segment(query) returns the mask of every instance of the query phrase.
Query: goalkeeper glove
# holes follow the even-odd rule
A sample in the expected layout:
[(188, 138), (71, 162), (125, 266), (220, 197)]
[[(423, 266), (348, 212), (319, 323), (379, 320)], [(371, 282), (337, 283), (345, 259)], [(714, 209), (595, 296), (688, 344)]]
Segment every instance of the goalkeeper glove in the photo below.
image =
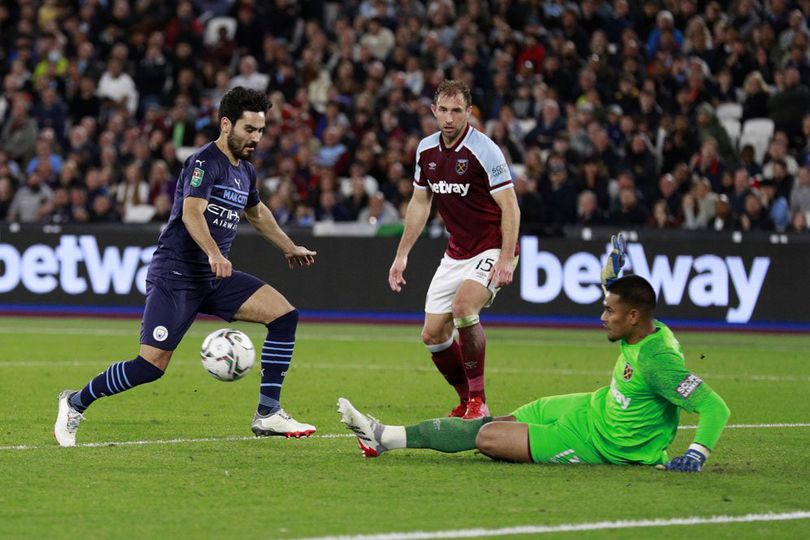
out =
[(692, 444), (687, 450), (684, 455), (676, 457), (664, 466), (667, 471), (685, 472), (700, 472), (708, 456), (708, 449), (696, 444)]
[(607, 295), (607, 287), (618, 279), (618, 275), (625, 263), (627, 248), (625, 240), (622, 234), (617, 235), (613, 235), (610, 242), (612, 247), (601, 273), (601, 279), (603, 290)]

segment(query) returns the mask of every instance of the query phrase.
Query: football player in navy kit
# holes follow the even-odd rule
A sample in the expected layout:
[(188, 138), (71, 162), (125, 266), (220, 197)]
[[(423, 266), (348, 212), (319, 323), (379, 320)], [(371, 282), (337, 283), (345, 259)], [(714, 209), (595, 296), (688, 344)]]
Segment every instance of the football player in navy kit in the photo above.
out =
[(187, 159), (180, 174), (174, 205), (168, 223), (161, 234), (147, 274), (146, 301), (142, 322), (139, 353), (134, 359), (113, 364), (78, 391), (65, 390), (59, 396), (54, 435), (59, 446), (75, 446), (77, 431), (85, 410), (95, 401), (159, 379), (168, 367), (172, 354), (198, 313), (214, 315), (228, 321), (238, 320), (261, 323), (267, 327), (267, 336), (262, 348), (259, 404), (251, 427), (255, 435), (308, 436), (316, 430), (314, 426), (296, 421), (285, 412), (280, 403), (281, 388), (293, 354), (298, 312), (282, 294), (256, 277), (233, 269), (228, 257), (242, 214), (265, 239), (283, 252), (290, 268), (313, 265), (316, 253), (294, 243), (277, 224), (271, 212), (259, 199), (255, 171), (249, 160), (265, 130), (267, 108), (271, 106), (265, 94), (237, 86), (224, 96), (219, 109), (220, 135)]

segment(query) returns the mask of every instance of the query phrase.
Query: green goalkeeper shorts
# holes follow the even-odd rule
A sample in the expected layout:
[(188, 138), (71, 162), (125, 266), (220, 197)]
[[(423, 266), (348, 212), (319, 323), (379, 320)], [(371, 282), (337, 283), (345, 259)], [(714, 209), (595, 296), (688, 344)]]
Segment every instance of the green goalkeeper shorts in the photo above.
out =
[(596, 464), (609, 463), (597, 451), (590, 441), (588, 418), (588, 412), (592, 393), (578, 393), (542, 398), (522, 406), (512, 413), (517, 421), (528, 424), (529, 441), (532, 460), (536, 463), (577, 463)]

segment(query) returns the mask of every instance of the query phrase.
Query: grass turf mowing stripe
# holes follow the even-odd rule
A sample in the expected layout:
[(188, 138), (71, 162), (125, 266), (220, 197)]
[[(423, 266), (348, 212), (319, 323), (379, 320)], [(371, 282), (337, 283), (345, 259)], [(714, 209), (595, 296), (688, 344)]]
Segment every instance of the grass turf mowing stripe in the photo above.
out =
[(773, 513), (751, 514), (736, 516), (725, 515), (706, 517), (697, 516), (680, 518), (638, 520), (606, 521), (587, 523), (573, 523), (557, 525), (538, 525), (520, 526), (492, 529), (479, 528), (438, 531), (423, 531), (384, 533), (364, 535), (350, 535), (311, 537), (302, 540), (417, 540), (459, 538), (476, 538), (519, 535), (606, 530), (615, 530), (652, 527), (689, 526), (698, 525), (738, 523), (769, 522), (810, 519), (810, 511), (796, 511), (785, 513)]
[[(76, 447), (94, 448), (112, 446), (128, 446), (161, 445), (189, 443), (229, 442), (267, 439), (267, 437), (243, 436), (232, 436), (230, 437), (188, 438), (147, 440), (123, 441), (112, 441), (88, 443), (78, 443)], [(773, 423), (771, 424), (732, 424), (725, 426), (725, 429), (758, 429), (787, 428), (805, 428), (810, 427), (810, 423)], [(54, 445), (9, 445), (0, 447), (0, 451), (31, 450), (58, 448)], [(354, 437), (354, 434), (321, 434), (308, 437), (314, 439), (337, 439)], [(698, 425), (682, 425), (677, 428), (683, 430), (695, 430)], [(281, 437), (270, 437), (277, 439), (284, 439)]]

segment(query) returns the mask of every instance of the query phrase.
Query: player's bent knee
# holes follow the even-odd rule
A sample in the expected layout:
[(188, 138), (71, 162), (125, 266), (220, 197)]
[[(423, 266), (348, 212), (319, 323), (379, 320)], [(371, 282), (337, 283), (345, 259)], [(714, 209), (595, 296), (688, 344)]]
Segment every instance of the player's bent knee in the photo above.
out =
[(431, 329), (424, 328), (421, 335), (422, 341), (428, 348), (436, 346), (446, 345), (445, 349), (452, 344), (453, 336), (452, 331), (446, 333), (443, 328), (441, 332), (436, 332)]
[(477, 316), (480, 308), (476, 303), (468, 299), (456, 297), (451, 306), (453, 317), (454, 318)]

